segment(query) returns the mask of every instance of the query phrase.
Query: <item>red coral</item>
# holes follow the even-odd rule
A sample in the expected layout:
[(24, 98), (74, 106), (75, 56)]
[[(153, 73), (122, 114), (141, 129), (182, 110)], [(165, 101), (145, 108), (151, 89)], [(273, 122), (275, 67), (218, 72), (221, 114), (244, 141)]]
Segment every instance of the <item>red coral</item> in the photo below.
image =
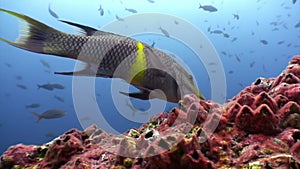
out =
[(247, 87), (232, 99), (223, 105), (210, 101), (199, 100), (195, 95), (186, 95), (180, 103), (180, 108), (175, 108), (169, 113), (164, 112), (152, 117), (149, 123), (143, 125), (139, 128), (130, 130), (122, 136), (109, 134), (94, 125), (83, 132), (73, 129), (51, 142), (42, 146), (30, 146), (18, 145), (10, 147), (1, 157), (0, 168), (15, 168), (20, 167), (35, 168), (72, 168), (76, 169), (89, 168), (143, 168), (147, 169), (162, 168), (251, 168), (253, 164), (259, 164), (261, 168), (299, 168), (300, 162), (300, 65), (300, 56), (296, 56), (290, 62), (285, 71), (276, 78), (259, 78), (251, 85)]

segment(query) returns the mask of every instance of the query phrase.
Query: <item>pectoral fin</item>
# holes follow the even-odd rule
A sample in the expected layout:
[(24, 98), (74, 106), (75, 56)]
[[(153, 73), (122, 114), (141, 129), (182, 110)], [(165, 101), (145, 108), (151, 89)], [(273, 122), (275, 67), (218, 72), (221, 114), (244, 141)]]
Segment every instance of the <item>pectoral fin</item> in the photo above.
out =
[(151, 93), (147, 90), (142, 90), (139, 92), (132, 93), (128, 93), (122, 92), (120, 91), (121, 94), (131, 97), (143, 100), (148, 100), (149, 98), (149, 93)]
[(76, 71), (66, 72), (55, 72), (55, 74), (67, 75), (82, 76), (97, 76), (97, 69), (95, 69), (92, 65), (88, 64), (85, 64), (83, 68)]

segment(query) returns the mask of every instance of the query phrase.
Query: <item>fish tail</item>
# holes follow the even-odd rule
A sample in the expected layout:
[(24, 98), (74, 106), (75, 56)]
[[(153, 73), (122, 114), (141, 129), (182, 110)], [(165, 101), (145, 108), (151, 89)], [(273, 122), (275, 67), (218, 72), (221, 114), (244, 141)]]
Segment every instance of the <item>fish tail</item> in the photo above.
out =
[(63, 34), (63, 33), (44, 24), (27, 16), (3, 9), (0, 8), (0, 12), (4, 12), (13, 16), (14, 16), (19, 19), (20, 23), (19, 35), (15, 41), (10, 41), (6, 39), (2, 38), (0, 38), (0, 40), (5, 42), (16, 47), (38, 53), (52, 54), (56, 54), (56, 50), (49, 50), (48, 44), (52, 42), (48, 39), (54, 35), (58, 35)]
[(30, 113), (37, 117), (37, 119), (36, 123), (37, 123), (41, 120), (42, 116), (39, 114), (35, 112), (32, 112)]
[(201, 4), (199, 2), (199, 9), (202, 8)]

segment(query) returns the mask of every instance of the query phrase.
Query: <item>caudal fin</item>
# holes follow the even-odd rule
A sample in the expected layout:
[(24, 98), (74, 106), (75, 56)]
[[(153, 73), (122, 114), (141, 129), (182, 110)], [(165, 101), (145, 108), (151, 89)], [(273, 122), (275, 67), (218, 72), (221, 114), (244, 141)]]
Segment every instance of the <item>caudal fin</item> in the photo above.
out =
[(39, 114), (35, 112), (32, 112), (30, 113), (37, 117), (37, 119), (36, 123), (38, 123), (42, 118), (43, 117)]
[(0, 40), (17, 47), (27, 50), (39, 53), (49, 53), (44, 50), (44, 49), (46, 42), (46, 41), (49, 36), (50, 35), (54, 33), (58, 33), (60, 32), (46, 25), (27, 16), (3, 9), (0, 8), (0, 12), (4, 12), (9, 14), (18, 18), (20, 22), (20, 29), (18, 37), (15, 41), (10, 41), (6, 39), (2, 38), (0, 38)]

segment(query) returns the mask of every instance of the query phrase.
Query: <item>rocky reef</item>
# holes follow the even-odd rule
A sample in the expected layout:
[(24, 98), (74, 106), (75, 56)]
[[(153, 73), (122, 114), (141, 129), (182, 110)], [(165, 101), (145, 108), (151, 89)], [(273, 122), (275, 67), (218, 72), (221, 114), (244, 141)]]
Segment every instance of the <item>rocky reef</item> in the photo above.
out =
[(131, 129), (122, 135), (115, 135), (109, 134), (93, 125), (84, 131), (73, 129), (50, 142), (39, 146), (18, 144), (9, 148), (1, 157), (0, 168), (60, 168), (65, 169), (70, 168), (74, 169), (105, 168), (115, 169), (136, 168), (154, 169), (165, 168), (182, 168), (186, 169), (201, 168), (248, 168), (253, 169), (268, 168), (300, 168), (300, 64), (300, 56), (294, 56), (284, 71), (277, 78), (259, 78), (251, 85), (247, 87), (226, 103), (222, 105), (209, 101), (198, 100), (194, 95), (187, 95), (179, 102), (180, 108), (175, 108), (169, 113), (163, 112), (151, 118), (148, 123), (136, 129)]

